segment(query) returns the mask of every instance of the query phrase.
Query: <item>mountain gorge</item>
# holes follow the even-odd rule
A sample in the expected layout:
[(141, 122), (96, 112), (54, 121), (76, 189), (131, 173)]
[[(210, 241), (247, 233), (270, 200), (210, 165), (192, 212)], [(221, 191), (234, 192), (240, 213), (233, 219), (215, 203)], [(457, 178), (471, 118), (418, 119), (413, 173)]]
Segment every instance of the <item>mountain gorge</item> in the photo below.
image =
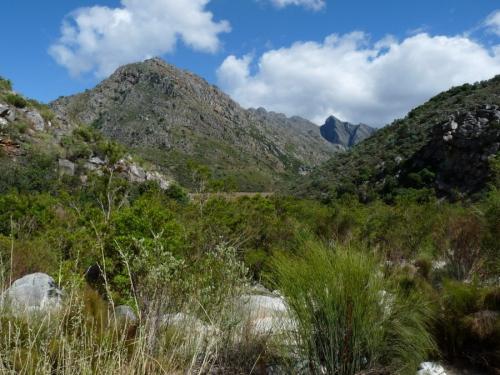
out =
[(317, 126), (305, 120), (267, 112), (263, 110), (245, 110), (218, 89), (196, 75), (176, 68), (159, 59), (152, 59), (141, 63), (133, 64), (120, 68), (110, 77), (93, 89), (71, 97), (60, 98), (51, 104), (61, 122), (70, 127), (80, 123), (89, 124), (108, 137), (131, 148), (146, 160), (166, 170), (187, 187), (191, 184), (188, 164), (193, 162), (207, 166), (216, 177), (231, 180), (239, 191), (271, 191), (277, 189), (287, 178), (306, 173), (314, 167), (327, 160), (343, 148), (324, 140)]

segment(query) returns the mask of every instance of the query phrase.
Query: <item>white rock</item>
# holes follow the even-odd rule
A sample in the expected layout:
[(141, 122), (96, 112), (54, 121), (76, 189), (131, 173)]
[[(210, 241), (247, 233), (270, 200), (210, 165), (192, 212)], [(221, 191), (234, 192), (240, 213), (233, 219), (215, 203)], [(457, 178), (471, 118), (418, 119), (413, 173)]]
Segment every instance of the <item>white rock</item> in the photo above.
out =
[(250, 333), (256, 335), (283, 334), (296, 330), (297, 326), (296, 322), (291, 317), (287, 305), (284, 299), (280, 296), (260, 295), (243, 295), (237, 301), (237, 307), (242, 319), (242, 323), (246, 329), (250, 329)]
[(100, 165), (104, 165), (105, 163), (106, 162), (101, 159), (102, 158), (97, 157), (93, 157), (89, 159), (89, 162), (93, 164)]
[(58, 163), (59, 167), (59, 172), (61, 175), (65, 175), (74, 176), (75, 174), (76, 165), (72, 162), (66, 159), (59, 159)]
[(124, 305), (120, 305), (115, 308), (114, 315), (117, 321), (122, 322), (134, 324), (137, 323), (138, 319), (133, 309), (129, 306)]
[(129, 171), (130, 181), (135, 182), (144, 182), (146, 179), (146, 174), (144, 170), (140, 167), (139, 167), (133, 163), (130, 167)]
[(0, 297), (0, 304), (10, 310), (15, 314), (38, 312), (47, 312), (56, 311), (60, 309), (62, 305), (62, 292), (57, 286), (53, 278), (43, 273), (35, 273), (23, 277), (15, 281)]
[(202, 336), (204, 337), (213, 333), (216, 332), (216, 329), (210, 325), (204, 323), (200, 320), (194, 316), (188, 314), (182, 313), (174, 313), (172, 314), (164, 314), (161, 319), (160, 324), (163, 328), (171, 327), (178, 330), (194, 335)]
[(28, 110), (25, 114), (28, 119), (33, 125), (35, 130), (39, 131), (43, 131), (45, 128), (45, 122), (43, 118), (40, 114), (39, 112), (32, 110)]
[(417, 375), (447, 375), (446, 371), (440, 364), (431, 362), (425, 362), (420, 365), (419, 372), (418, 370)]

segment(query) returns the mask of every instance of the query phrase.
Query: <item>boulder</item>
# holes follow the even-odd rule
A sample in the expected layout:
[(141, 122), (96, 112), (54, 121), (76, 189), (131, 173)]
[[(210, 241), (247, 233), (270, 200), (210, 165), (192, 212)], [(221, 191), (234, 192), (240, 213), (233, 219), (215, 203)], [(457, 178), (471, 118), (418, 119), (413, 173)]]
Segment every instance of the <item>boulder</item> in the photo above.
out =
[(10, 107), (8, 105), (0, 103), (0, 117), (6, 117), (10, 109)]
[(40, 131), (46, 130), (45, 129), (45, 122), (43, 118), (40, 114), (39, 112), (32, 110), (28, 110), (25, 114), (28, 119), (33, 125), (35, 130)]
[(242, 318), (246, 328), (250, 329), (250, 333), (260, 337), (260, 335), (283, 334), (293, 332), (296, 328), (296, 322), (291, 318), (289, 310), (285, 301), (282, 297), (277, 295), (255, 294), (248, 294), (240, 297), (237, 301), (237, 308)]
[(117, 321), (117, 322), (122, 323), (135, 325), (138, 321), (138, 319), (133, 309), (129, 306), (123, 305), (121, 305), (116, 307), (114, 311), (114, 315)]
[(65, 175), (74, 176), (76, 167), (74, 163), (66, 159), (59, 159), (58, 163), (59, 167), (59, 172), (61, 175)]
[(62, 292), (57, 286), (53, 278), (43, 273), (35, 273), (23, 277), (15, 281), (0, 297), (0, 304), (16, 314), (24, 313), (43, 312), (54, 312), (58, 310), (62, 307)]
[(161, 328), (173, 328), (180, 331), (190, 334), (197, 337), (205, 337), (216, 332), (216, 328), (215, 328), (210, 325), (206, 324), (199, 319), (192, 315), (187, 314), (183, 313), (173, 313), (171, 314), (165, 314), (161, 317), (160, 324)]
[(5, 104), (1, 104), (0, 102), (0, 118), (1, 118), (10, 122), (11, 122), (15, 121), (16, 117), (16, 114), (15, 109)]

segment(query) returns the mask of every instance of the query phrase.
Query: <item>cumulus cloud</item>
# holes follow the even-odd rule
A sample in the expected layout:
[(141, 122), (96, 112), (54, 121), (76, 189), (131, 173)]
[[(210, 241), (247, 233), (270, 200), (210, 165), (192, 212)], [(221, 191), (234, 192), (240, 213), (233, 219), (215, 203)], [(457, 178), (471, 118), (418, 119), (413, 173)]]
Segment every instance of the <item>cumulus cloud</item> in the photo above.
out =
[(400, 41), (390, 36), (373, 43), (363, 32), (354, 32), (343, 35), (330, 35), (322, 42), (298, 42), (286, 48), (270, 50), (255, 60), (251, 55), (239, 57), (233, 55), (226, 58), (217, 71), (219, 84), (240, 103), (248, 108), (261, 106), (290, 115), (300, 115), (320, 124), (332, 113), (342, 119), (379, 126), (404, 115), (412, 108), (436, 94), (453, 86), (490, 78), (500, 73), (500, 46), (489, 48), (463, 36), (432, 36), (426, 33), (417, 34)]
[(485, 25), (488, 30), (498, 36), (500, 36), (500, 10), (498, 10), (493, 12), (486, 18)]
[(290, 5), (301, 6), (317, 11), (325, 7), (326, 3), (326, 0), (271, 0), (272, 3), (276, 6), (280, 8), (283, 8)]
[(92, 72), (99, 77), (107, 76), (120, 65), (171, 52), (175, 49), (179, 39), (194, 50), (206, 52), (216, 52), (220, 46), (219, 34), (230, 30), (229, 22), (225, 21), (216, 22), (206, 7), (210, 0), (121, 0), (121, 6), (117, 8), (98, 6), (81, 8), (68, 15), (61, 26), (61, 36), (57, 42), (50, 47), (49, 52), (53, 58), (73, 75)]

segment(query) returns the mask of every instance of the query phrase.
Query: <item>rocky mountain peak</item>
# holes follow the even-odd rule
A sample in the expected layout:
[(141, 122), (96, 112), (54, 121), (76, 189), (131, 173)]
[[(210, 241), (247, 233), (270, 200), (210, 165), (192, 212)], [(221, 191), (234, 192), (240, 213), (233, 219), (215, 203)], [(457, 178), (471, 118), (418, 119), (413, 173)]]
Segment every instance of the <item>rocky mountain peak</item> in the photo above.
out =
[(321, 128), (321, 133), (323, 137), (332, 143), (343, 145), (344, 147), (349, 148), (353, 146), (372, 135), (376, 130), (364, 124), (353, 125), (353, 124), (346, 122), (340, 120), (334, 116), (329, 116)]

